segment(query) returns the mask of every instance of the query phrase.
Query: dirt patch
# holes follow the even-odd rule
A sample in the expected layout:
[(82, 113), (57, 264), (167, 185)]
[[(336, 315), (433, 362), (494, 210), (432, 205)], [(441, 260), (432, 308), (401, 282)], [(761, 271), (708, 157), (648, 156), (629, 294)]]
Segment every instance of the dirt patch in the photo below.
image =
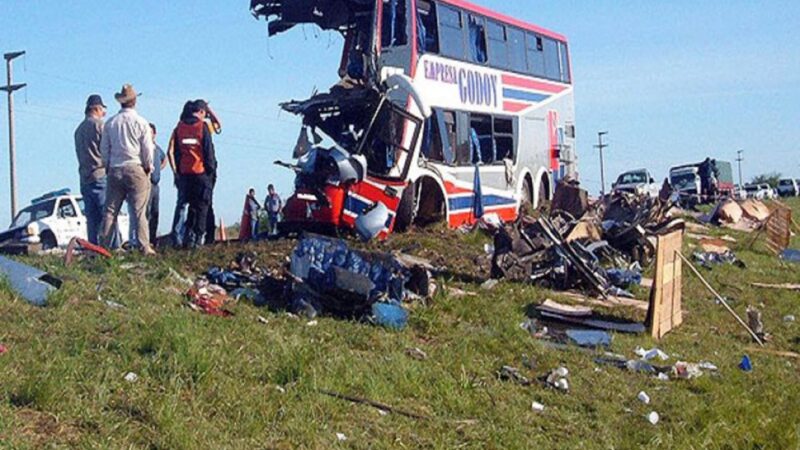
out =
[(73, 444), (79, 441), (81, 433), (80, 428), (72, 423), (60, 421), (55, 415), (31, 409), (25, 408), (16, 411), (14, 423), (0, 440), (5, 440), (10, 437), (19, 438), (26, 442), (30, 443), (35, 448), (43, 447), (48, 444), (58, 443), (63, 444)]

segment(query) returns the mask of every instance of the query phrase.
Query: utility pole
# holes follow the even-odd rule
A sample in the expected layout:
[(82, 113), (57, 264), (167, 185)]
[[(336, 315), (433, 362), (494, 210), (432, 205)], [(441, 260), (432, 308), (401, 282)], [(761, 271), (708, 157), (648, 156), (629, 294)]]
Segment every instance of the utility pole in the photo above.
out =
[(598, 144), (593, 146), (599, 150), (600, 159), (601, 179), (601, 197), (605, 196), (605, 182), (604, 159), (604, 149), (609, 146), (603, 142), (603, 137), (609, 133), (607, 131), (598, 132)]
[(743, 155), (744, 150), (738, 150), (737, 153), (737, 157), (736, 161), (738, 162), (739, 182), (740, 189), (744, 189), (743, 179), (742, 172), (742, 163), (744, 160), (742, 155)]
[(8, 93), (8, 109), (9, 131), (9, 146), (10, 168), (10, 181), (11, 213), (12, 221), (16, 216), (17, 210), (16, 173), (16, 157), (15, 140), (14, 117), (14, 110), (13, 93), (18, 90), (25, 88), (26, 84), (13, 85), (13, 70), (12, 61), (17, 58), (24, 55), (26, 51), (20, 51), (3, 54), (6, 61), (7, 75), (7, 86), (0, 86), (0, 90)]

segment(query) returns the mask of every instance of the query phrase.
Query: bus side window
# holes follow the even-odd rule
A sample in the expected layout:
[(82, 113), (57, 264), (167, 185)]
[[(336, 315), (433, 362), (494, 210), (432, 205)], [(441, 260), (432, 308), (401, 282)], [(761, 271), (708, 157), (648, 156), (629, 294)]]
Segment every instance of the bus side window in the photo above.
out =
[(526, 37), (527, 43), (527, 72), (532, 75), (539, 77), (545, 77), (545, 65), (544, 42), (542, 37), (532, 33), (527, 33)]
[(563, 42), (559, 42), (559, 49), (561, 64), (561, 81), (567, 83), (571, 83), (571, 77), (570, 72), (568, 50), (566, 44)]
[(462, 13), (458, 10), (450, 7), (442, 5), (438, 10), (440, 29), (439, 27), (440, 50), (443, 55), (461, 60), (465, 58), (464, 26)]
[(456, 138), (456, 165), (472, 165), (472, 154), (470, 140), (470, 127), (469, 114), (464, 112), (456, 112), (454, 116), (456, 132), (455, 134)]
[(445, 118), (445, 114), (440, 110), (434, 110), (434, 114), (426, 120), (422, 146), (422, 153), (430, 161), (446, 163), (452, 163), (454, 159), (453, 156), (452, 148), (455, 143), (455, 131), (454, 118), (451, 113), (451, 122), (449, 125)]
[(509, 62), (508, 37), (507, 39), (506, 27), (496, 22), (489, 20), (487, 23), (488, 49), (488, 57), (491, 65), (498, 68), (504, 69), (508, 68)]
[(477, 154), (473, 155), (472, 162), (475, 163), (492, 164), (495, 160), (495, 154), (492, 125), (492, 117), (488, 115), (476, 114), (471, 114), (470, 123), (471, 130), (475, 132), (478, 143)]
[(487, 63), (487, 47), (485, 27), (483, 18), (469, 15), (469, 42), (471, 61), (476, 63), (483, 64)]
[(406, 0), (383, 0), (382, 26), (381, 29), (382, 36), (381, 41), (384, 48), (388, 47), (405, 46), (408, 42), (406, 22)]
[(514, 158), (514, 123), (512, 119), (500, 118), (494, 118), (494, 141), (496, 152), (496, 161), (502, 161), (506, 159), (513, 160)]
[(436, 5), (428, 0), (418, 0), (417, 4), (418, 38), (419, 39), (418, 46), (421, 53), (428, 53), (439, 54), (439, 42), (436, 11)]
[(509, 62), (508, 67), (512, 70), (522, 73), (528, 72), (527, 71), (525, 37), (524, 32), (516, 28), (510, 27), (507, 28), (508, 38), (508, 50)]
[(561, 73), (559, 51), (557, 41), (549, 38), (544, 38), (544, 51), (543, 51), (545, 63), (545, 69), (544, 76), (549, 79), (557, 81), (561, 81)]

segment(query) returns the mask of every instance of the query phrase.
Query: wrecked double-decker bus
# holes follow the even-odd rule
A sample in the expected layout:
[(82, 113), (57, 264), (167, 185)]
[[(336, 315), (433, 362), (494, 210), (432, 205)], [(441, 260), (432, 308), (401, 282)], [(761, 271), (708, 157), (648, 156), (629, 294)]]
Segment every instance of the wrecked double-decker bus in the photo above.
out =
[(252, 14), (267, 19), (270, 37), (301, 24), (313, 24), (325, 30), (338, 30), (345, 39), (338, 74), (341, 79), (330, 91), (305, 100), (281, 104), (285, 110), (303, 117), (303, 128), (294, 155), (298, 163), (285, 165), (297, 171), (295, 194), (287, 201), (282, 229), (359, 228), (359, 218), (374, 232), (384, 236), (394, 230), (403, 231), (413, 224), (445, 220), (452, 227), (473, 223), (483, 214), (496, 214), (502, 221), (514, 221), (526, 205), (535, 207), (551, 198), (556, 181), (567, 176), (577, 179), (573, 90), (568, 44), (564, 36), (460, 0), (251, 0)]

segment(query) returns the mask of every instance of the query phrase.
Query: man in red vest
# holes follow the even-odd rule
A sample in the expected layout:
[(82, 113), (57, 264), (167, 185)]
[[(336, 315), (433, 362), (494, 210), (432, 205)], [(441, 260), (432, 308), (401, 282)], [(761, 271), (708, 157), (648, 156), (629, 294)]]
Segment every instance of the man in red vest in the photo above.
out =
[(191, 115), (182, 118), (173, 133), (175, 160), (177, 168), (179, 188), (185, 192), (189, 205), (189, 212), (186, 225), (186, 239), (184, 245), (190, 248), (196, 248), (202, 244), (207, 226), (207, 218), (213, 195), (213, 181), (216, 177), (217, 165), (212, 138), (205, 121), (207, 113), (207, 109), (197, 102), (193, 102), (190, 107)]

